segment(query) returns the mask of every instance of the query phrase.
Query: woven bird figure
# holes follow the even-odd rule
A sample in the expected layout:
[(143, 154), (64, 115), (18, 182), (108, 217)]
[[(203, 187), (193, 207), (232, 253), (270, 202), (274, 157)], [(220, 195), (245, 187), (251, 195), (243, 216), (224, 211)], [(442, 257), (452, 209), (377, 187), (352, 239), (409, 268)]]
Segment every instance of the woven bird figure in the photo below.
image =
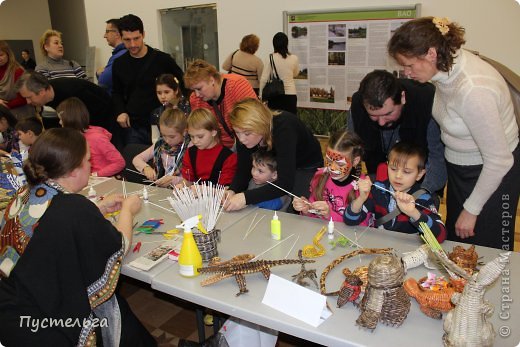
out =
[(361, 291), (361, 287), (363, 283), (359, 277), (355, 275), (347, 275), (340, 289), (339, 294), (337, 301), (337, 307), (339, 308), (349, 302), (353, 302), (356, 306), (356, 301), (359, 296)]
[(381, 255), (374, 259), (370, 264), (368, 270), (368, 284), (361, 303), (361, 313), (355, 323), (361, 326), (373, 330), (379, 321), (385, 324), (395, 326), (400, 326), (405, 319), (410, 309), (410, 298), (403, 289), (404, 269), (400, 259), (393, 255)]

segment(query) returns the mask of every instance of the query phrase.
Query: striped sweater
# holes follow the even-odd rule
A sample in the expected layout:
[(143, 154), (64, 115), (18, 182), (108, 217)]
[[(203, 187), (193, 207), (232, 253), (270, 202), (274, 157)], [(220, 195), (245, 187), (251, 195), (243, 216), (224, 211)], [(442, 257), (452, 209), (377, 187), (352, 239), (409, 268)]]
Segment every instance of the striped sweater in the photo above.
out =
[[(220, 111), (230, 131), (232, 128), (229, 118), (231, 112), (236, 102), (240, 101), (246, 98), (257, 98), (256, 94), (247, 80), (242, 76), (235, 74), (223, 74), (222, 79), (223, 77), (220, 97), (216, 100), (215, 105)], [(201, 108), (209, 109), (215, 116), (220, 128), (220, 139), (222, 144), (230, 149), (234, 144), (235, 140), (232, 135), (228, 134), (220, 122), (219, 118), (216, 114), (213, 106), (209, 102), (205, 101), (201, 98), (197, 97), (195, 93), (191, 93), (190, 100), (191, 109), (194, 110)]]
[[(380, 226), (385, 229), (395, 231), (412, 234), (417, 233), (420, 222), (425, 222), (433, 232), (439, 242), (443, 242), (446, 238), (446, 229), (436, 209), (430, 193), (424, 193), (415, 200), (419, 204), (428, 208), (428, 209), (417, 207), (420, 212), (421, 216), (418, 220), (413, 220), (404, 213), (400, 213), (393, 219)], [(364, 208), (358, 213), (353, 212), (350, 205), (347, 206), (344, 216), (344, 222), (348, 225), (358, 225), (366, 219), (367, 212), (374, 212), (376, 220), (389, 213), (389, 206), (393, 197), (388, 193), (372, 187), (371, 194), (364, 204)], [(390, 182), (387, 180), (383, 182), (377, 181), (374, 184), (390, 190)], [(421, 188), (417, 182), (410, 189), (407, 193), (412, 194)]]
[(44, 62), (36, 66), (35, 71), (41, 73), (50, 80), (52, 79), (59, 78), (67, 77), (88, 78), (85, 72), (80, 65), (76, 62), (71, 60), (60, 59), (56, 60), (47, 56)]

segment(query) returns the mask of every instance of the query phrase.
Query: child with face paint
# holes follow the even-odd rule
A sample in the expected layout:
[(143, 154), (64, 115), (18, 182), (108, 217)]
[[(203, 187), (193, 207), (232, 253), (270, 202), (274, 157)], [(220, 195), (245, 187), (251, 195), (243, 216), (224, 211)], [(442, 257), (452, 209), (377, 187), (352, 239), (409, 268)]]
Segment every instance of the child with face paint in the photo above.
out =
[[(318, 218), (329, 219), (332, 217), (333, 221), (343, 221), (343, 215), (348, 204), (358, 196), (356, 181), (350, 173), (359, 176), (361, 167), (361, 163), (363, 152), (362, 141), (355, 133), (343, 130), (333, 134), (330, 138), (326, 152), (325, 167), (318, 170), (311, 181), (310, 190), (311, 194), (308, 200), (304, 197), (293, 200), (293, 208), (303, 214)], [(368, 225), (371, 216), (369, 213), (361, 225)], [(355, 172), (351, 171), (355, 168)]]

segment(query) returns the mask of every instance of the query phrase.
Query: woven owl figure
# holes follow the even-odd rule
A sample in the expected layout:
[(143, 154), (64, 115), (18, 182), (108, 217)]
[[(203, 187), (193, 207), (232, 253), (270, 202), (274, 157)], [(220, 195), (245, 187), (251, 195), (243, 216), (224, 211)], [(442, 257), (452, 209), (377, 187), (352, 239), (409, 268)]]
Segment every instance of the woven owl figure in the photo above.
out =
[(355, 275), (347, 275), (340, 289), (337, 304), (338, 309), (347, 303), (350, 302), (356, 303), (361, 291), (361, 287), (363, 283), (359, 277)]
[(368, 284), (365, 293), (361, 302), (361, 313), (356, 322), (357, 325), (371, 330), (375, 329), (379, 321), (385, 324), (395, 326), (400, 326), (407, 316), (410, 308), (410, 299), (403, 288), (404, 270), (401, 259), (393, 255), (381, 255), (374, 259), (370, 264), (368, 270)]

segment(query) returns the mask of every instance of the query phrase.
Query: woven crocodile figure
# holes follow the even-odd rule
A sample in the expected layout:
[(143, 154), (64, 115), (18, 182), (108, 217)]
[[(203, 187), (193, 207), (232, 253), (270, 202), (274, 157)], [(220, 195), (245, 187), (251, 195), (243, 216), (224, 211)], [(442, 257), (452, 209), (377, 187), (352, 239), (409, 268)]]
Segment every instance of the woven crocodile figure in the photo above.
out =
[(248, 292), (246, 285), (245, 275), (259, 272), (263, 274), (266, 279), (269, 279), (271, 273), (270, 268), (274, 266), (293, 264), (313, 263), (315, 260), (286, 259), (281, 260), (261, 260), (239, 263), (234, 263), (222, 265), (211, 266), (200, 268), (198, 269), (199, 273), (215, 273), (225, 278), (232, 276), (235, 276), (235, 278), (239, 287), (239, 292), (235, 295), (238, 296)]

